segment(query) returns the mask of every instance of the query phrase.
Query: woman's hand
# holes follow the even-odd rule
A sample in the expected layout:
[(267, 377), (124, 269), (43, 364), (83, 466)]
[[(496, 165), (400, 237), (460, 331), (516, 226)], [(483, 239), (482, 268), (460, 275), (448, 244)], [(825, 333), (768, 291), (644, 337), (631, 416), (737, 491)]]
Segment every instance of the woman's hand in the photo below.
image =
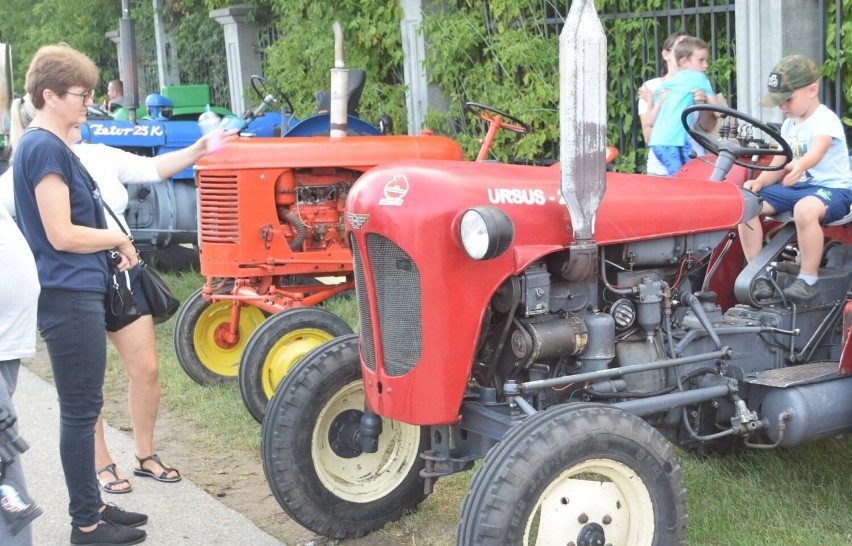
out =
[(139, 261), (136, 248), (128, 238), (116, 249), (119, 254), (119, 261), (117, 264), (117, 269), (122, 272), (137, 266)]

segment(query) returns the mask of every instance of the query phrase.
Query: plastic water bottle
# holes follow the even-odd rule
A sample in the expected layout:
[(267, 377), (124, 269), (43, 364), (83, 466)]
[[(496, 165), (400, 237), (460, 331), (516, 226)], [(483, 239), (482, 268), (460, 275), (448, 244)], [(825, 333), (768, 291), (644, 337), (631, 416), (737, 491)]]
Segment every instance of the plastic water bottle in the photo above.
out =
[(205, 111), (199, 116), (198, 125), (203, 135), (214, 133), (213, 136), (207, 138), (206, 142), (208, 152), (211, 153), (219, 149), (221, 145), (217, 132), (220, 126), (221, 120), (217, 114), (211, 110), (208, 104)]

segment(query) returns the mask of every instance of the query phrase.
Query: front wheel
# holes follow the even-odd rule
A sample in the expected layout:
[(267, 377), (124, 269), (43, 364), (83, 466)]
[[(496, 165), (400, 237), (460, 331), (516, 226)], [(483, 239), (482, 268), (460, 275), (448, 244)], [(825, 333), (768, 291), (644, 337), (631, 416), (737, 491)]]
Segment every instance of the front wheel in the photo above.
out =
[(539, 412), (515, 427), (488, 455), (484, 464), (476, 474), (463, 504), (457, 538), (457, 545), (503, 545), (626, 544), (640, 546), (663, 546), (683, 544), (687, 520), (686, 493), (681, 470), (672, 448), (658, 432), (640, 418), (614, 408), (565, 405)]
[(363, 413), (364, 393), (356, 335), (347, 335), (333, 340), (308, 353), (284, 378), (270, 401), (262, 427), (261, 454), (266, 479), (277, 501), (289, 516), (303, 526), (325, 536), (338, 539), (361, 537), (412, 510), (424, 499), (423, 481), (419, 474), (425, 463), (418, 455), (429, 446), (428, 429), (383, 418), (377, 453), (366, 453), (354, 448), (348, 440)]
[[(245, 306), (241, 309), (238, 327), (238, 338), (235, 344), (224, 342), (223, 334), (229, 327), (233, 303), (229, 301), (208, 302), (202, 298), (202, 289), (198, 289), (184, 303), (178, 313), (174, 330), (174, 342), (176, 354), (180, 365), (187, 375), (200, 385), (217, 384), (236, 380), (241, 354), (250, 336), (266, 318), (265, 314), (258, 308), (251, 306)], [(230, 281), (219, 292), (229, 293), (233, 285)]]
[(252, 334), (242, 354), (238, 374), (241, 397), (250, 414), (259, 422), (263, 421), (268, 403), (280, 381), (306, 353), (333, 338), (353, 333), (348, 324), (336, 315), (323, 309), (307, 307), (300, 307), (281, 312), (268, 319)]

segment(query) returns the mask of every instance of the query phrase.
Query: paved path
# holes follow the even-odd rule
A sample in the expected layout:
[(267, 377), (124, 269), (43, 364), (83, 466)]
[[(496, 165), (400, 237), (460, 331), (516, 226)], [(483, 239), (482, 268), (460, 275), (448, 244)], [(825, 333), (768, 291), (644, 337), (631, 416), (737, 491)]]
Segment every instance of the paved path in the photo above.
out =
[[(123, 508), (149, 514), (149, 523), (143, 527), (149, 534), (145, 546), (197, 545), (225, 545), (280, 546), (280, 542), (255, 526), (249, 519), (225, 506), (185, 478), (178, 484), (162, 484), (151, 479), (138, 478), (133, 480), (133, 492), (126, 495), (104, 495), (105, 502), (114, 502)], [(70, 535), (70, 517), (67, 512), (68, 497), (59, 458), (58, 441), (58, 405), (55, 388), (22, 365), (14, 400), (19, 417), (20, 435), (31, 447), (22, 457), (30, 495), (44, 510), (44, 514), (33, 522), (34, 546), (68, 545)], [(134, 449), (133, 441), (130, 436), (107, 425), (106, 436), (111, 451), (118, 460), (132, 460)]]

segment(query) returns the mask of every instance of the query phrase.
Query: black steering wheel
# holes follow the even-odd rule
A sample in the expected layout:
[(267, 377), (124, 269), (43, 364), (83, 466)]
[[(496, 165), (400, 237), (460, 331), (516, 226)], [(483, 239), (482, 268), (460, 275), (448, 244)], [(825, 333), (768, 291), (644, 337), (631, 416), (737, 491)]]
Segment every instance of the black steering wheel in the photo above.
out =
[(273, 99), (276, 103), (285, 105), (287, 107), (286, 114), (294, 114), (294, 109), (288, 98), (280, 89), (267, 79), (258, 75), (252, 75), (250, 81), (253, 89), (259, 97), (261, 101), (265, 101), (267, 96), (271, 95)]
[[(709, 104), (695, 104), (685, 109), (681, 116), (681, 121), (689, 135), (707, 151), (717, 156), (717, 169), (722, 164), (726, 165), (728, 171), (733, 164), (750, 169), (765, 171), (775, 171), (783, 169), (784, 165), (760, 165), (739, 158), (746, 156), (785, 156), (785, 164), (793, 159), (792, 149), (776, 129), (764, 122), (753, 118), (738, 111), (725, 106)], [(735, 137), (721, 140), (688, 123), (688, 118), (691, 113), (704, 111), (710, 111), (742, 121), (760, 130), (773, 140), (780, 148), (762, 148), (743, 146)]]
[[(505, 128), (513, 132), (520, 134), (528, 134), (532, 132), (532, 128), (527, 124), (515, 117), (507, 113), (487, 105), (474, 102), (466, 102), (464, 106), (467, 111), (490, 124), (495, 123), (495, 116), (500, 116), (501, 120), (500, 127)], [(501, 122), (507, 119), (512, 122), (511, 124)]]

